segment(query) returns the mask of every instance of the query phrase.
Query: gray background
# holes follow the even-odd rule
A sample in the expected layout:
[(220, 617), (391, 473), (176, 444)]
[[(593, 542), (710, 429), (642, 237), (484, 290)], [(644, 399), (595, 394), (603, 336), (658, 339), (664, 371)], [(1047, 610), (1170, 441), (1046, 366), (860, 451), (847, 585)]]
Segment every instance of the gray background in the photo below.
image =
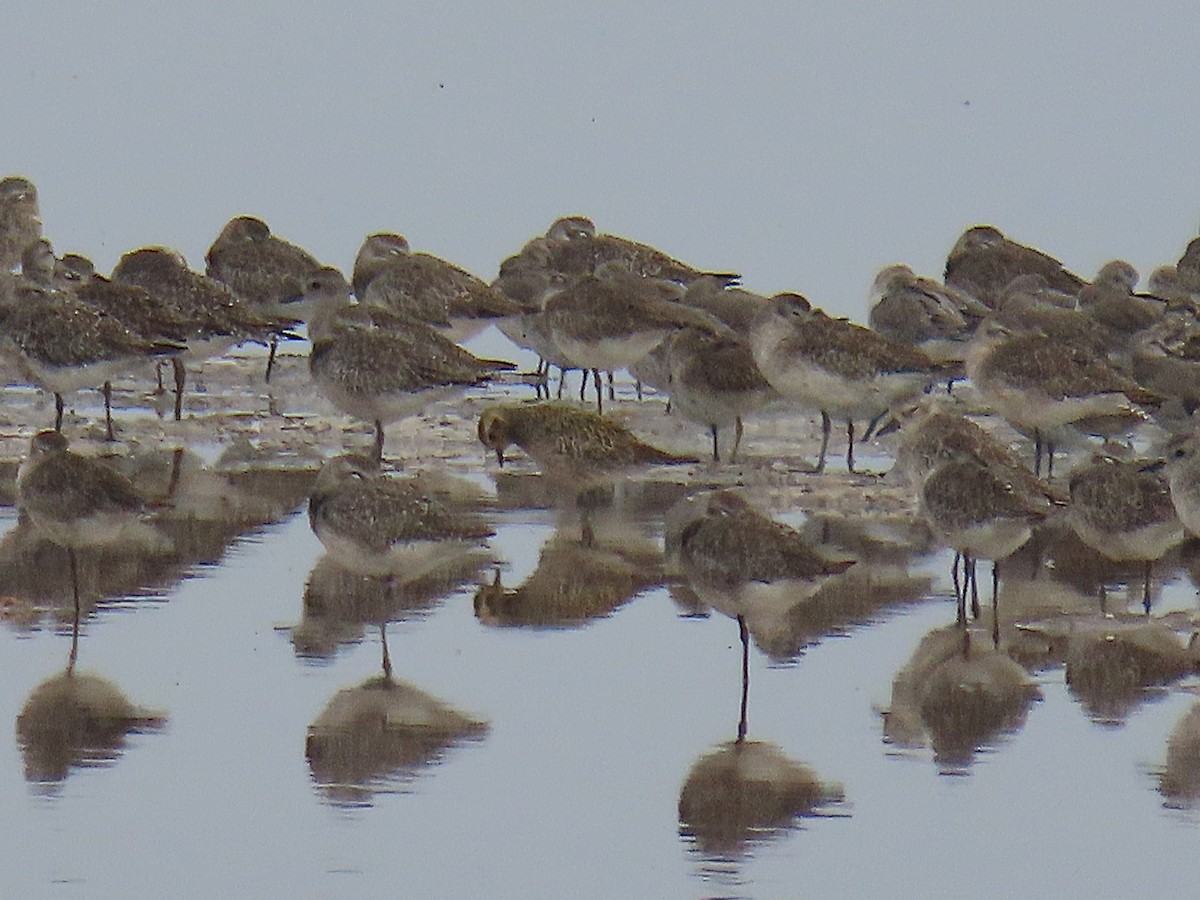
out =
[(184, 10), (126, 1), (83, 8), (51, 3), (27, 6), (0, 54), (0, 104), (5, 120), (0, 167), (32, 176), (41, 190), (46, 231), (59, 249), (89, 252), (106, 268), (125, 250), (150, 242), (177, 246), (196, 265), (225, 220), (241, 212), (256, 214), (331, 264), (347, 267), (366, 232), (402, 230), (414, 244), (491, 277), (499, 261), (560, 214), (586, 212), (603, 229), (646, 240), (700, 266), (740, 269), (748, 286), (764, 291), (799, 290), (819, 304), (862, 320), (873, 273), (894, 260), (935, 275), (962, 228), (984, 221), (1057, 254), (1085, 275), (1116, 255), (1143, 269), (1174, 260), (1197, 228), (1195, 95), (1200, 65), (1195, 43), (1200, 9), (1187, 3), (1007, 4), (756, 4), (747, 10), (714, 3), (523, 4), (512, 10), (484, 3), (332, 5), (216, 2)]

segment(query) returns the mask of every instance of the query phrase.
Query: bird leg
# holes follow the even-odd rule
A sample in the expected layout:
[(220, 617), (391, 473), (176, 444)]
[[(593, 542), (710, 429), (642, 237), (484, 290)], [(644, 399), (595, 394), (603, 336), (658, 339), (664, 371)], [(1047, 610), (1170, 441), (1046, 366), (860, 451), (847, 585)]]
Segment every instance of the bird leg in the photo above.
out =
[(823, 472), (825, 467), (826, 455), (831, 429), (831, 421), (827, 413), (823, 409), (821, 413), (822, 419), (822, 441), (817, 464), (813, 471), (815, 475)]
[(382, 671), (387, 679), (391, 679), (393, 670), (388, 647), (386, 632), (386, 622), (380, 622), (380, 637), (382, 649)]
[(963, 617), (962, 611), (965, 594), (959, 578), (959, 564), (962, 558), (960, 552), (956, 550), (951, 569), (952, 579), (955, 595), (956, 603), (960, 611), (958, 620), (960, 624)]
[(81, 609), (77, 561), (74, 547), (68, 547), (69, 564), (73, 594), (73, 618), (72, 639), (67, 668), (68, 675), (72, 674), (77, 658)]
[(976, 564), (978, 561), (975, 557), (970, 557), (971, 561), (970, 571), (966, 577), (971, 581), (971, 618), (979, 620), (979, 578)]
[(742, 648), (742, 681), (739, 722), (737, 736), (737, 743), (742, 743), (745, 739), (747, 728), (749, 671), (749, 633), (744, 616), (739, 614), (737, 618)]
[(888, 411), (885, 409), (870, 420), (861, 440), (870, 440), (876, 429)]
[(854, 425), (852, 419), (847, 419), (846, 423), (848, 440), (847, 459), (848, 472), (855, 474), (853, 453), (854, 443)]
[(735, 419), (735, 441), (729, 459), (730, 464), (735, 462), (737, 453), (743, 434), (744, 428), (742, 418), (738, 415)]
[(995, 649), (999, 650), (1000, 638), (1000, 629), (998, 613), (998, 561), (993, 560), (992, 569), (992, 612), (993, 616), (992, 631), (993, 645)]
[(175, 421), (181, 421), (182, 403), (182, 398), (186, 377), (186, 373), (183, 362), (177, 357), (172, 357), (172, 363), (175, 387), (175, 394), (174, 417)]
[(1146, 615), (1149, 616), (1151, 609), (1151, 573), (1152, 561), (1148, 560), (1144, 562), (1143, 599), (1143, 607)]
[(106, 440), (111, 441), (115, 440), (112, 421), (111, 408), (112, 385), (110, 381), (105, 381), (102, 388), (105, 404), (106, 426)]
[(277, 352), (278, 340), (278, 335), (272, 335), (269, 347), (269, 353), (265, 376), (264, 380), (269, 384)]
[(61, 433), (64, 410), (64, 402), (61, 393), (55, 391), (55, 402), (56, 414), (54, 430)]
[(714, 424), (710, 426), (712, 438), (712, 458), (714, 463), (718, 463), (720, 460), (718, 449), (718, 427)]
[(384, 430), (382, 421), (378, 419), (375, 422), (374, 457), (376, 461), (381, 463), (383, 460), (384, 436)]

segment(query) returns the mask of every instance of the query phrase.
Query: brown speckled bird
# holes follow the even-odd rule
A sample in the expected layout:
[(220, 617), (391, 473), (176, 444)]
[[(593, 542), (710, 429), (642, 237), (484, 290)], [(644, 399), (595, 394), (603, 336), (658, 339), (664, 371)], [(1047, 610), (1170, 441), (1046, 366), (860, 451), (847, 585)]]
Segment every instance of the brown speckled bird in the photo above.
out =
[(503, 465), (505, 448), (515, 444), (528, 454), (547, 475), (583, 478), (612, 474), (641, 465), (697, 463), (695, 458), (676, 455), (644, 443), (621, 425), (596, 413), (565, 404), (545, 402), (496, 406), (485, 409), (479, 419), (477, 431), (480, 442), (495, 452), (499, 463)]
[(429, 254), (411, 252), (408, 241), (400, 234), (378, 233), (366, 237), (356, 257), (352, 281), (355, 295), (366, 307), (379, 307), (391, 313), (413, 317), (441, 330), (454, 341), (464, 341), (475, 335), (491, 321), (520, 313), (519, 305), (465, 270), (447, 261)]

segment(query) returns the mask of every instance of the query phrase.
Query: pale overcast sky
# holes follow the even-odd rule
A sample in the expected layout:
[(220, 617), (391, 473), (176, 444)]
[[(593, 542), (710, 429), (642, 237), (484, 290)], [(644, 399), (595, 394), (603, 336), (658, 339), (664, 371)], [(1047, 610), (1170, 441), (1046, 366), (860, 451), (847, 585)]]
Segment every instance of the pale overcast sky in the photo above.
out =
[(1200, 78), (1200, 7), (1187, 3), (804, 4), (626, 3), (524, 3), (515, 10), (485, 3), (305, 5), (216, 1), (183, 9), (159, 3), (32, 4), (0, 56), (0, 107), (5, 123), (0, 169), (33, 177), (41, 193), (46, 232), (60, 251), (86, 251), (105, 269), (126, 249), (153, 242), (178, 246), (196, 266), (223, 222), (236, 213), (254, 213), (331, 264), (347, 267), (368, 231), (401, 230), (416, 247), (448, 257), (490, 279), (500, 260), (562, 213), (588, 213), (600, 227), (655, 244), (699, 266), (740, 270), (753, 290), (799, 290), (819, 305), (863, 320), (872, 276), (882, 265), (899, 260), (934, 275), (962, 228), (983, 221), (1058, 255), (1087, 276), (1108, 258), (1123, 256), (1143, 270), (1175, 259), (1200, 223), (1195, 100)]

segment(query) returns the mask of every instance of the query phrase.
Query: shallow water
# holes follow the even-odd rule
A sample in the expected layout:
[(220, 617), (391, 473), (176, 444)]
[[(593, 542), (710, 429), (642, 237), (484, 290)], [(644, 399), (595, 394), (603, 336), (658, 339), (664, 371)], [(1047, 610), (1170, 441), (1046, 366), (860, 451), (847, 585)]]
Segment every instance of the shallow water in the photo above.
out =
[[(859, 624), (844, 623), (800, 651), (769, 657), (755, 645), (750, 656), (749, 739), (769, 744), (845, 794), (808, 815), (743, 833), (693, 836), (679, 821), (680, 793), (694, 764), (736, 736), (740, 683), (738, 629), (733, 619), (676, 605), (665, 587), (651, 587), (598, 618), (532, 627), (476, 615), (473, 582), (438, 598), (426, 595), (374, 607), (343, 585), (321, 602), (304, 594), (323, 553), (302, 512), (297, 476), (271, 488), (294, 512), (235, 536), (216, 564), (191, 564), (182, 581), (165, 578), (145, 596), (107, 598), (83, 622), (78, 669), (102, 676), (143, 710), (164, 718), (59, 775), (30, 780), (17, 734), (0, 746), (0, 835), (11, 860), (0, 873), (0, 896), (160, 896), (182, 884), (189, 894), (471, 896), (1102, 895), (1174, 894), (1190, 875), (1196, 814), (1167, 808), (1157, 788), (1168, 733), (1195, 701), (1195, 677), (1137, 696), (1114, 716), (1092, 717), (1066, 686), (1061, 664), (1034, 673), (1040, 697), (1026, 708), (1014, 734), (995, 734), (961, 760), (884, 742), (881, 710), (891, 705), (892, 682), (927, 633), (953, 624), (946, 553), (911, 559), (906, 573), (933, 586)], [(388, 736), (368, 711), (319, 759), (312, 726), (337, 694), (380, 674), (382, 617), (396, 681), (407, 703), (436, 697), (474, 723), (454, 733)], [(55, 620), (23, 621), (15, 599), (6, 604), (0, 719), (14, 724), (35, 687), (64, 670), (70, 645), (69, 591), (64, 583)], [(505, 505), (519, 487), (503, 480), (493, 548), (505, 588), (524, 583), (547, 540), (576, 548), (577, 522), (556, 533), (554, 512)], [(1181, 569), (1156, 573), (1155, 616), (1195, 611), (1196, 590)], [(661, 525), (644, 514), (626, 526), (652, 544)], [(1110, 591), (1109, 612), (1126, 598)], [(491, 567), (473, 573), (490, 583)]]

